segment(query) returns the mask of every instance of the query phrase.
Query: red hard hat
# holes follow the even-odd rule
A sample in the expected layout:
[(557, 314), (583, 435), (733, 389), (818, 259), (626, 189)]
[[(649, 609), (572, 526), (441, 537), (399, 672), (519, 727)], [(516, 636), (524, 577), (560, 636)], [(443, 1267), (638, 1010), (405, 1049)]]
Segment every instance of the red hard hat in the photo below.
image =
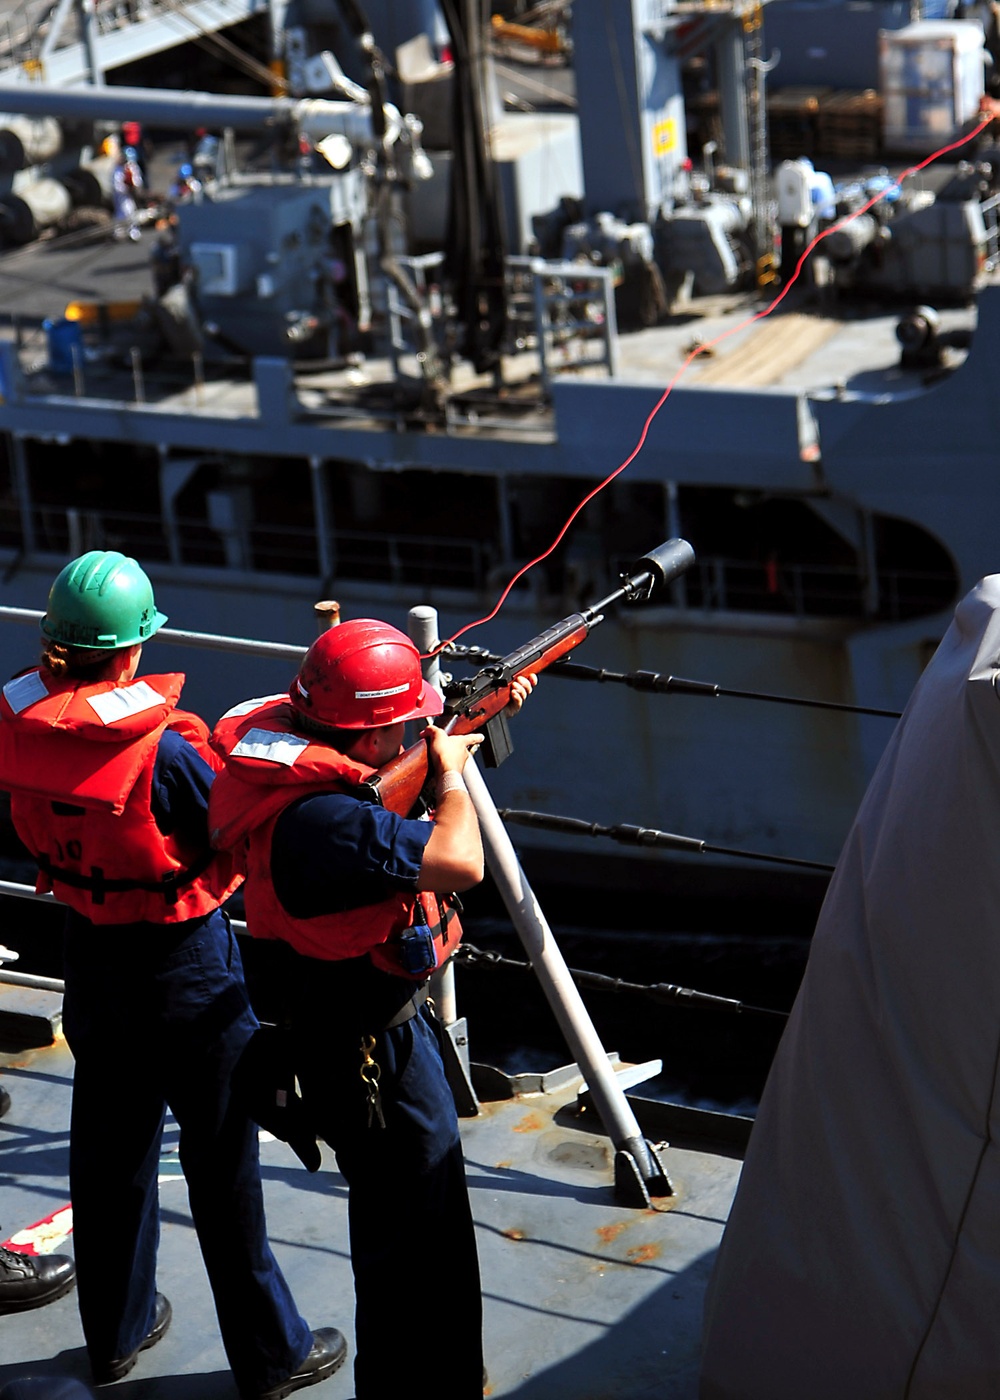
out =
[(310, 648), (289, 691), (292, 707), (303, 715), (337, 729), (359, 729), (381, 727), (416, 718), (439, 715), (444, 707), (440, 694), (423, 680), (418, 649), (404, 634), (388, 624), (370, 619), (352, 619), (326, 630)]

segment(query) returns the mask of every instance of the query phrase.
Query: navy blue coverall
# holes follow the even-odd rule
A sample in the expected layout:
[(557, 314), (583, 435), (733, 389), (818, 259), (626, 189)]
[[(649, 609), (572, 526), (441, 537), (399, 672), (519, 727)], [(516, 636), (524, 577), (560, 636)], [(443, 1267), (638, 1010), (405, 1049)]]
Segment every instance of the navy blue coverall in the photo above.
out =
[[(267, 1240), (256, 1127), (230, 1100), (230, 1077), (236, 1061), (257, 1026), (244, 983), (239, 950), (225, 914), (218, 910), (205, 917), (172, 924), (97, 925), (69, 910), (65, 946), (64, 1030), (75, 1059), (70, 1147), (70, 1178), (80, 1312), (89, 1353), (96, 1364), (127, 1356), (136, 1349), (153, 1325), (159, 1221), (157, 1174), (167, 1106), (180, 1128), (179, 1153), (199, 1242), (215, 1300), (224, 1347), (242, 1397), (255, 1397), (293, 1374), (312, 1348), (312, 1334), (297, 1309)], [(168, 729), (160, 739), (154, 773), (152, 811), (161, 830), (182, 833), (195, 849), (207, 847), (207, 799), (214, 772), (188, 742)]]
[[(327, 961), (303, 956), (287, 948), (287, 1009), (301, 1094), (320, 1135), (331, 1145), (349, 1189), (350, 1246), (356, 1293), (356, 1400), (385, 1400), (414, 1392), (414, 1350), (434, 1346), (433, 1390), (449, 1400), (481, 1400), (483, 1386), (482, 1311), (478, 1258), (454, 1100), (445, 1076), (436, 1030), (426, 1008), (392, 1029), (385, 1029), (412, 997), (419, 984), (378, 971), (367, 957)], [(271, 871), (277, 897), (289, 914), (301, 919), (382, 901), (395, 889), (414, 890), (431, 823), (406, 819), (344, 794), (322, 794), (295, 801), (278, 817), (272, 842)], [(360, 1041), (373, 1035), (384, 1127), (369, 1112), (361, 1068)]]

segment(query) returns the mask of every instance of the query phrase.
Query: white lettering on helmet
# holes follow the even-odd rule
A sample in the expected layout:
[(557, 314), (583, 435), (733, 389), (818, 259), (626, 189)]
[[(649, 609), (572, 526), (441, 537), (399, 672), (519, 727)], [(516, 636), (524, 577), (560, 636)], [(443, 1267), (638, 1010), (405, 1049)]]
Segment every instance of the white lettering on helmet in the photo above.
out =
[(388, 697), (404, 693), (410, 688), (410, 683), (406, 683), (393, 687), (370, 691), (355, 691), (355, 699), (359, 700), (363, 700)]
[(231, 752), (232, 756), (248, 757), (285, 765), (292, 766), (309, 743), (308, 739), (273, 731), (255, 728), (248, 731), (234, 747)]

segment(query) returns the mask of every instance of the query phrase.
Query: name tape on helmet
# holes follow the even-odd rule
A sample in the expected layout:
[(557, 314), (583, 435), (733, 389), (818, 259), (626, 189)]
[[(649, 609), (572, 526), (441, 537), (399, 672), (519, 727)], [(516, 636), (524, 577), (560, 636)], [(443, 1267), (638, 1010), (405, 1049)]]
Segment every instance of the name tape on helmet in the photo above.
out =
[(405, 693), (410, 687), (410, 681), (396, 686), (374, 690), (355, 691), (355, 699), (360, 700), (365, 700), (390, 697), (398, 694)]
[(3, 694), (13, 712), (17, 714), (48, 695), (48, 691), (38, 671), (34, 671), (28, 674), (9, 681), (3, 687)]
[(285, 765), (292, 766), (305, 748), (309, 746), (309, 740), (278, 732), (255, 728), (248, 731), (233, 748), (231, 752), (233, 756), (248, 757)]
[(87, 698), (88, 703), (105, 725), (130, 717), (165, 703), (163, 696), (144, 681), (139, 681), (131, 685), (122, 687)]

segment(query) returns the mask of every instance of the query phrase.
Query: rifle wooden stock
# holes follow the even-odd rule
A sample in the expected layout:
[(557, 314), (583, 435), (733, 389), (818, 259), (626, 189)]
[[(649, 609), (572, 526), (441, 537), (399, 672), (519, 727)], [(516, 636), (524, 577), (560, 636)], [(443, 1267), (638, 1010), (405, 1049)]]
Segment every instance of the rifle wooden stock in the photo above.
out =
[[(487, 667), (472, 680), (470, 694), (446, 706), (444, 728), (449, 734), (474, 733), (507, 707), (511, 697), (511, 684), (520, 675), (539, 672), (566, 655), (585, 639), (599, 616), (589, 620), (581, 614), (574, 614), (491, 667)], [(399, 815), (405, 815), (411, 811), (427, 782), (428, 756), (426, 741), (420, 740), (386, 764), (360, 787), (366, 796)]]

